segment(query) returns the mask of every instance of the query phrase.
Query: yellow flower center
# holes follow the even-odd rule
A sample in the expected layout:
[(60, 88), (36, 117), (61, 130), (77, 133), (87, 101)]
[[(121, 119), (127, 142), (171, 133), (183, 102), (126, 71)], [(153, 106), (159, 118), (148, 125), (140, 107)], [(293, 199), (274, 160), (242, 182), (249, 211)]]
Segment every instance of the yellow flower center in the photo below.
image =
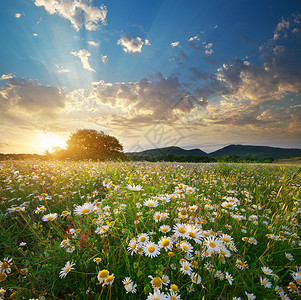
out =
[(129, 281), (127, 281), (126, 280), (125, 285), (129, 285)]
[(155, 247), (151, 246), (149, 248), (148, 246), (148, 251), (152, 253), (155, 251)]
[(186, 209), (182, 209), (184, 210), (181, 210), (180, 214), (181, 212), (181, 215), (186, 215), (187, 214), (187, 210)]
[(184, 251), (188, 251), (188, 246), (187, 245), (183, 245), (182, 247)]
[(47, 221), (51, 221), (54, 217), (52, 216), (48, 216), (47, 219)]
[(140, 239), (141, 242), (145, 242), (146, 238), (145, 236), (141, 236)]
[(237, 264), (241, 266), (243, 266), (244, 265), (242, 261), (238, 260), (237, 259)]
[(195, 238), (196, 236), (194, 232), (190, 232), (188, 233), (190, 237)]
[(148, 203), (147, 206), (149, 207), (153, 207), (154, 206), (153, 203)]
[(3, 262), (5, 263), (2, 263), (1, 269), (4, 270), (9, 267), (8, 263), (7, 262)]
[(189, 267), (185, 265), (184, 268), (184, 270), (187, 270), (185, 271), (189, 270)]
[(197, 276), (193, 276), (193, 280), (196, 281), (197, 281)]
[(133, 251), (136, 247), (136, 243), (133, 243), (131, 247)]
[(222, 250), (221, 253), (223, 255), (227, 254), (226, 253), (226, 252)]
[(297, 278), (296, 280), (300, 285), (301, 283), (301, 278)]
[(178, 291), (178, 286), (174, 284), (173, 284), (170, 286), (171, 290), (172, 290), (176, 292)]
[(107, 270), (103, 270), (99, 272), (98, 277), (102, 278), (106, 278), (108, 276), (109, 272)]
[(17, 210), (21, 210), (23, 208), (21, 207), (16, 207), (13, 209)]
[(0, 281), (2, 281), (6, 279), (7, 275), (4, 273), (0, 272)]
[(169, 246), (170, 243), (169, 240), (166, 239), (162, 241), (162, 246), (165, 247)]
[(193, 261), (192, 264), (192, 265), (196, 267), (198, 264), (198, 262), (197, 261)]
[(153, 286), (158, 287), (160, 287), (162, 282), (160, 278), (159, 277), (155, 277), (152, 282)]
[(209, 246), (213, 248), (217, 246), (216, 245), (214, 242), (210, 242), (209, 245)]
[(228, 203), (224, 206), (227, 207), (231, 208), (233, 205), (230, 203)]
[(65, 273), (68, 273), (71, 267), (69, 266), (65, 268)]
[(181, 229), (180, 227), (178, 231), (182, 234), (186, 232), (186, 231), (182, 226)]
[(168, 229), (164, 227), (165, 228), (162, 228), (163, 233), (164, 232), (167, 232), (168, 230)]
[(167, 279), (166, 278), (162, 278), (162, 280), (165, 284), (167, 281)]
[(222, 240), (227, 243), (229, 243), (230, 240), (228, 238), (224, 237)]
[(159, 220), (161, 216), (158, 214), (157, 216), (156, 214), (156, 219)]
[(168, 252), (168, 256), (171, 257), (175, 256), (174, 255), (174, 253), (172, 252)]
[(202, 233), (207, 237), (209, 236), (207, 232)]
[(105, 282), (110, 282), (114, 280), (114, 276), (112, 275), (108, 276), (105, 280)]
[(161, 300), (158, 298), (154, 298), (154, 300)]
[(90, 212), (90, 209), (86, 208), (87, 209), (83, 209), (81, 213), (84, 214)]
[(66, 215), (68, 212), (67, 211), (63, 211), (62, 214), (62, 215)]
[(170, 299), (171, 300), (176, 300), (176, 298), (172, 296)]

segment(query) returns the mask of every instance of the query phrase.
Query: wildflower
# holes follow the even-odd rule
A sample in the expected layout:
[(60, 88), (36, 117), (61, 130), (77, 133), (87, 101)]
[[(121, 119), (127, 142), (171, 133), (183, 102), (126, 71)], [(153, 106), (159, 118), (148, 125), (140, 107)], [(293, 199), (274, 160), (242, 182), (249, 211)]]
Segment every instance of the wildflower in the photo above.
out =
[(21, 211), (25, 211), (25, 207), (19, 206), (13, 206), (15, 207), (8, 208), (8, 212)]
[(286, 295), (288, 294), (286, 294), (283, 292), (282, 291), (279, 295), (282, 300), (290, 300), (290, 298)]
[(206, 238), (203, 243), (206, 247), (207, 245), (207, 250), (209, 253), (210, 254), (215, 253), (219, 253), (222, 247), (222, 244), (220, 240), (212, 236)]
[(186, 261), (185, 262), (181, 262), (181, 266), (182, 265), (180, 269), (180, 271), (184, 274), (191, 275), (192, 271), (191, 267), (191, 263), (190, 263)]
[(168, 285), (170, 281), (169, 277), (167, 275), (163, 275), (162, 277), (162, 281), (163, 285)]
[(151, 281), (152, 287), (156, 290), (161, 288), (162, 286), (162, 281), (160, 277), (156, 277), (154, 278), (151, 276), (148, 277), (152, 279)]
[(231, 286), (233, 282), (233, 276), (227, 272), (225, 272), (225, 277), (228, 281)]
[(291, 253), (285, 253), (286, 258), (291, 261), (295, 260), (294, 259), (294, 258)]
[(65, 239), (60, 243), (60, 247), (64, 248), (70, 246), (70, 240), (69, 239)]
[(292, 282), (290, 282), (287, 288), (288, 288), (289, 291), (293, 293), (299, 293), (299, 290), (297, 286)]
[(136, 239), (132, 238), (134, 239), (131, 239), (128, 245), (128, 253), (129, 251), (132, 256), (135, 252), (136, 254), (137, 248), (137, 243)]
[(34, 213), (39, 214), (41, 212), (42, 212), (46, 211), (46, 207), (43, 205), (39, 207), (37, 207), (34, 211)]
[(26, 242), (22, 242), (18, 245), (21, 247), (26, 245)]
[(62, 278), (66, 277), (66, 276), (70, 271), (74, 269), (73, 266), (76, 264), (72, 262), (71, 265), (69, 261), (68, 261), (62, 269), (61, 269), (59, 277)]
[(0, 271), (0, 282), (5, 280), (7, 277), (7, 276), (4, 272)]
[(160, 253), (159, 247), (154, 243), (153, 242), (149, 242), (143, 247), (143, 251), (145, 255), (153, 258), (154, 257), (158, 256)]
[(187, 237), (187, 233), (185, 224), (179, 223), (178, 223), (173, 226), (173, 231), (175, 235), (175, 236), (185, 238)]
[(236, 263), (236, 267), (242, 270), (248, 269), (248, 266), (246, 262), (240, 261), (242, 260), (237, 259)]
[(199, 274), (195, 273), (194, 272), (191, 276), (191, 279), (193, 283), (200, 284), (202, 279), (201, 280), (201, 276)]
[(95, 257), (93, 260), (97, 265), (101, 262), (102, 259), (99, 257)]
[(149, 293), (149, 294), (147, 298), (147, 300), (168, 300), (168, 299), (167, 295), (166, 295), (159, 290), (155, 290), (153, 294)]
[(107, 276), (104, 281), (103, 284), (104, 285), (112, 285), (114, 281), (115, 277), (114, 274), (110, 274), (112, 275)]
[(141, 185), (128, 184), (127, 187), (129, 190), (134, 191), (141, 191), (143, 189)]
[(172, 250), (173, 241), (172, 240), (170, 237), (163, 236), (163, 238), (162, 236), (158, 243), (159, 248), (164, 248), (166, 251), (171, 250)]
[(168, 225), (162, 225), (161, 227), (160, 225), (159, 231), (163, 232), (161, 233), (166, 233), (170, 231), (171, 229), (172, 228)]
[(153, 216), (153, 218), (156, 223), (162, 220), (161, 213), (159, 212), (155, 212)]
[(74, 213), (76, 215), (85, 215), (89, 214), (93, 211), (94, 207), (91, 203), (86, 202), (86, 203), (82, 204), (84, 205), (79, 206), (75, 206)]
[(177, 285), (175, 284), (171, 284), (170, 289), (170, 291), (178, 292), (178, 290), (179, 290)]
[(214, 275), (215, 277), (221, 280), (225, 279), (224, 278), (224, 274), (219, 270), (218, 269)]
[(54, 221), (57, 217), (57, 213), (52, 213), (50, 214), (45, 215), (42, 217), (42, 221)]
[(97, 278), (100, 284), (104, 282), (105, 280), (109, 275), (109, 271), (105, 269), (104, 269), (100, 271), (99, 272)]
[(177, 293), (171, 290), (169, 293), (167, 293), (168, 300), (180, 300), (181, 298), (180, 299), (180, 294)]
[(291, 273), (292, 276), (296, 282), (300, 285), (301, 285), (301, 271), (300, 268), (298, 272), (295, 272)]
[(11, 269), (10, 266), (12, 262), (12, 257), (11, 259), (5, 258), (4, 258), (3, 262), (0, 262), (0, 269), (1, 269), (0, 271), (4, 273), (5, 271), (8, 275), (9, 274), (11, 273)]
[(183, 251), (187, 253), (189, 253), (193, 252), (193, 246), (188, 242), (184, 241), (180, 243), (180, 247), (182, 250)]
[(199, 228), (190, 224), (188, 224), (186, 225), (187, 237), (189, 239), (193, 239), (196, 243), (201, 244), (201, 240), (200, 239), (202, 236), (200, 231)]
[(75, 247), (73, 246), (69, 246), (71, 247), (67, 247), (66, 250), (67, 253), (72, 253), (75, 249)]
[(262, 270), (265, 275), (272, 275), (273, 274), (273, 270), (269, 269), (271, 268), (265, 267), (261, 267)]
[(134, 283), (130, 278), (131, 277), (126, 277), (122, 282), (124, 285), (124, 289), (125, 287), (126, 293), (132, 292), (130, 293), (136, 293), (137, 289), (136, 291), (137, 284)]
[(61, 214), (61, 217), (65, 217), (72, 214), (71, 213), (70, 211), (65, 211), (67, 210), (63, 211)]
[(250, 294), (246, 292), (245, 291), (246, 297), (247, 295), (248, 300), (252, 300), (256, 299), (256, 296), (254, 294)]
[(271, 288), (272, 285), (270, 281), (266, 278), (264, 278), (260, 277), (260, 281), (262, 285), (266, 288)]
[(148, 199), (144, 201), (143, 205), (149, 207), (157, 207), (158, 205), (158, 201), (155, 199)]

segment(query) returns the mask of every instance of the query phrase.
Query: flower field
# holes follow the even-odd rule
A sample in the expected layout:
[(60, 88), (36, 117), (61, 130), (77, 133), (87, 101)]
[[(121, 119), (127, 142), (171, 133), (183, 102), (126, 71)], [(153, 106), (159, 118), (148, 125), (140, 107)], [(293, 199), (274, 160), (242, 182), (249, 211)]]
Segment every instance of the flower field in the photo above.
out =
[(57, 162), (23, 161), (23, 162), (0, 162), (0, 299), (147, 299), (151, 300), (180, 299), (301, 299), (301, 235), (300, 231), (301, 201), (301, 171), (296, 167), (288, 167), (240, 164), (193, 164), (129, 162)]

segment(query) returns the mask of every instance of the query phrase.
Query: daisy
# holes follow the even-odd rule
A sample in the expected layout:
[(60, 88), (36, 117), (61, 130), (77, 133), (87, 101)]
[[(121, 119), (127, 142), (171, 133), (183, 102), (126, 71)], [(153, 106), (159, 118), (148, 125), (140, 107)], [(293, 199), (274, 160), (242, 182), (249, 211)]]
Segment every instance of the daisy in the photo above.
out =
[(57, 213), (52, 213), (54, 214), (49, 214), (45, 215), (42, 217), (42, 221), (47, 221), (45, 222), (50, 221), (54, 221), (57, 217), (58, 216)]
[(112, 274), (108, 276), (104, 279), (103, 286), (106, 285), (112, 285), (112, 282), (113, 284), (115, 278), (114, 274)]
[(99, 272), (97, 278), (100, 284), (104, 282), (107, 277), (108, 279), (109, 273), (109, 271), (105, 269), (104, 269), (100, 271)]
[(73, 246), (69, 246), (71, 247), (67, 247), (66, 250), (67, 253), (72, 253), (75, 249), (75, 247)]
[(170, 291), (177, 292), (179, 291), (179, 289), (177, 285), (175, 284), (171, 284), (170, 289)]
[(128, 183), (127, 187), (129, 190), (134, 191), (140, 191), (144, 188), (142, 186), (138, 184), (138, 185), (131, 184), (133, 185), (129, 184)]
[(161, 289), (162, 285), (162, 281), (160, 277), (156, 277), (154, 278), (151, 276), (148, 277), (152, 279), (151, 281), (152, 287), (156, 290)]
[(272, 285), (270, 281), (266, 278), (264, 278), (260, 277), (260, 281), (261, 285), (262, 285), (266, 288), (271, 288)]
[(76, 215), (85, 215), (89, 214), (93, 211), (94, 207), (91, 203), (86, 202), (86, 203), (82, 204), (84, 205), (79, 206), (75, 206), (74, 213)]
[(162, 284), (166, 286), (167, 285), (169, 284), (170, 280), (168, 276), (167, 275), (163, 275), (162, 278)]
[(191, 276), (191, 279), (193, 283), (200, 284), (202, 279), (201, 280), (201, 276), (199, 274), (195, 273), (194, 272)]
[(162, 225), (161, 227), (160, 225), (159, 231), (163, 232), (161, 233), (166, 233), (170, 231), (171, 229), (172, 228), (168, 225)]
[(295, 260), (294, 259), (294, 258), (291, 253), (285, 253), (286, 258), (291, 261)]
[(245, 291), (246, 297), (247, 295), (248, 300), (252, 300), (256, 299), (256, 296), (254, 294), (250, 294), (246, 292)]
[(185, 238), (187, 237), (186, 225), (181, 223), (178, 223), (173, 226), (173, 231), (175, 235), (175, 236)]
[(156, 223), (162, 220), (162, 217), (160, 212), (155, 212), (153, 216), (153, 218)]
[(100, 263), (102, 259), (100, 257), (96, 257), (92, 260), (98, 265), (100, 264), (98, 263)]
[(166, 251), (171, 250), (172, 250), (173, 242), (171, 238), (169, 237), (164, 236), (159, 240), (158, 245), (160, 249), (164, 248)]
[(203, 243), (206, 247), (207, 245), (207, 251), (212, 254), (213, 253), (219, 253), (222, 247), (222, 245), (221, 241), (213, 236), (206, 238)]
[(64, 248), (70, 246), (70, 240), (69, 239), (65, 239), (60, 243), (60, 247)]
[(180, 243), (180, 247), (182, 250), (183, 251), (187, 253), (192, 253), (193, 251), (193, 246), (188, 242), (184, 241)]
[(149, 235), (145, 233), (142, 233), (138, 235), (138, 239), (139, 243), (143, 244), (148, 242), (149, 240)]
[(143, 205), (149, 207), (157, 207), (158, 205), (158, 201), (155, 199), (148, 199), (144, 201)]
[(237, 259), (236, 263), (236, 267), (242, 270), (248, 269), (248, 267), (247, 263), (238, 259)]
[(132, 238), (134, 239), (131, 239), (128, 245), (128, 253), (129, 251), (131, 255), (132, 255), (137, 252), (137, 243), (136, 239)]
[(7, 209), (9, 211), (7, 212), (21, 211), (25, 211), (25, 207), (17, 206), (18, 207), (15, 206)]
[(9, 274), (11, 273), (11, 269), (10, 266), (12, 262), (12, 257), (11, 259), (5, 258), (4, 258), (3, 262), (0, 262), (0, 270), (1, 268), (0, 272), (2, 273), (7, 272), (5, 273)]
[(181, 262), (181, 266), (180, 271), (184, 274), (191, 275), (192, 271), (191, 267), (191, 263), (187, 262), (189, 261), (183, 261), (185, 262)]
[(180, 294), (177, 293), (171, 290), (169, 293), (167, 293), (168, 300), (180, 300), (181, 298), (180, 299)]
[(298, 272), (292, 272), (291, 274), (295, 281), (300, 285), (301, 285), (301, 273), (300, 268)]
[(196, 243), (201, 244), (201, 240), (199, 239), (203, 236), (202, 235), (198, 227), (195, 226), (190, 224), (188, 224), (186, 225), (187, 237), (189, 239), (193, 239)]
[(149, 242), (143, 247), (143, 251), (145, 255), (150, 257), (152, 258), (158, 256), (160, 254), (160, 250), (158, 246), (154, 243), (153, 242)]
[(233, 276), (227, 272), (225, 272), (225, 277), (228, 281), (231, 286), (233, 282)]
[(219, 270), (217, 270), (214, 276), (219, 279), (222, 280), (224, 279), (224, 274)]
[(159, 290), (155, 290), (153, 294), (149, 293), (148, 298), (147, 296), (147, 300), (167, 300), (170, 299), (166, 296), (168, 295), (166, 295)]
[(71, 264), (70, 264), (69, 260), (61, 270), (59, 276), (61, 278), (67, 277), (65, 276), (72, 270), (74, 270), (73, 266), (76, 264), (72, 262)]
[(39, 207), (37, 207), (34, 211), (34, 213), (39, 214), (41, 212), (42, 212), (46, 211), (46, 207), (43, 205)]
[(271, 268), (265, 267), (261, 267), (262, 270), (265, 275), (273, 275), (273, 270), (269, 269)]

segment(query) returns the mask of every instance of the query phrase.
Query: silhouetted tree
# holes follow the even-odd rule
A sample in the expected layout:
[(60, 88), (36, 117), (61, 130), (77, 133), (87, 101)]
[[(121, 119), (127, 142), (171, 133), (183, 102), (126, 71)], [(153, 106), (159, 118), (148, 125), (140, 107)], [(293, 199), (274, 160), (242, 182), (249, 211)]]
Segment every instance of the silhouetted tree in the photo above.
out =
[(103, 132), (92, 129), (80, 129), (72, 134), (67, 142), (67, 147), (66, 151), (68, 156), (75, 159), (100, 159), (100, 160), (121, 158), (124, 156), (123, 151), (123, 147), (120, 143), (115, 137), (108, 135)]

